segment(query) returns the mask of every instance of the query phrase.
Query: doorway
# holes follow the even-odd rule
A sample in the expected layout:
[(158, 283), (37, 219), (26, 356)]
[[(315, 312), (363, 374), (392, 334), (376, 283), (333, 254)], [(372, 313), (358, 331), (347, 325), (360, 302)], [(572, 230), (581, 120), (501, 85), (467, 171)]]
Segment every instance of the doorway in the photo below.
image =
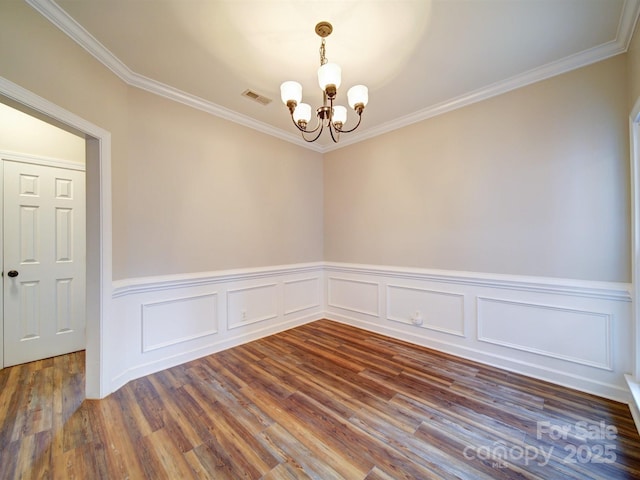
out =
[(111, 313), (112, 269), (111, 186), (111, 133), (0, 76), (0, 102), (52, 124), (66, 129), (84, 137), (86, 142), (86, 207), (87, 211), (86, 248), (86, 397), (96, 399), (105, 397), (110, 391), (110, 383), (107, 372), (107, 366), (110, 352), (104, 348), (105, 340), (109, 333), (107, 320)]

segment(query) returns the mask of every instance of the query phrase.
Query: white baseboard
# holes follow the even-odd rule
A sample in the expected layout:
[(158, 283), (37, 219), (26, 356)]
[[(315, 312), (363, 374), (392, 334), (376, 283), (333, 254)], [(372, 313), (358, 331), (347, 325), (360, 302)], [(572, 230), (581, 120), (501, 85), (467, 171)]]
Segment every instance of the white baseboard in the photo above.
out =
[(319, 319), (324, 318), (323, 297), (323, 263), (284, 266), (133, 279), (114, 282), (112, 327), (113, 337), (105, 339), (111, 393), (131, 380), (232, 347)]
[(475, 273), (331, 263), (325, 263), (326, 289), (326, 318), (338, 321), (469, 359), (626, 403), (630, 395), (623, 375), (631, 370), (631, 297), (629, 284), (504, 275), (492, 275)]
[(630, 394), (629, 407), (637, 429), (640, 435), (640, 383), (634, 379), (632, 375), (625, 375)]
[(371, 322), (362, 321), (351, 317), (335, 314), (327, 314), (324, 318), (349, 325), (442, 352), (522, 375), (556, 384), (570, 387), (577, 390), (628, 404), (628, 390), (624, 387), (607, 383), (597, 382), (589, 378), (571, 374), (561, 370), (546, 368), (538, 368), (530, 362), (519, 360), (513, 356), (508, 356), (489, 354), (481, 350), (467, 347), (450, 342), (426, 338), (422, 336), (413, 334), (397, 329), (384, 327)]
[(322, 314), (313, 314), (305, 317), (301, 317), (279, 323), (275, 323), (266, 328), (256, 329), (250, 333), (222, 339), (218, 339), (198, 348), (183, 350), (176, 354), (151, 361), (134, 365), (117, 375), (111, 379), (112, 391), (115, 391), (131, 380), (182, 364), (212, 354), (237, 346), (305, 324), (324, 318)]
[(105, 340), (111, 392), (132, 379), (322, 318), (334, 320), (487, 364), (623, 402), (629, 402), (629, 388), (623, 376), (631, 370), (631, 298), (629, 284), (584, 281), (318, 262), (306, 264), (126, 280), (114, 283), (113, 326), (114, 337)]

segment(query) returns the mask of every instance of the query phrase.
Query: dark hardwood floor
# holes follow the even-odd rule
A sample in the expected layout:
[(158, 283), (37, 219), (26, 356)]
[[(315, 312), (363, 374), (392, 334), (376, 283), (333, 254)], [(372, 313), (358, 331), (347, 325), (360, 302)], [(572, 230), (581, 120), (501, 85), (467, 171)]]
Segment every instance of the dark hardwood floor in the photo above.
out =
[(631, 417), (628, 406), (458, 358), (325, 320), (319, 321), (135, 380), (100, 402), (84, 400), (84, 353), (80, 352), (0, 370), (0, 479), (24, 478), (97, 479), (227, 479), (419, 479), (442, 478), (487, 479), (636, 479), (640, 478), (640, 439)]

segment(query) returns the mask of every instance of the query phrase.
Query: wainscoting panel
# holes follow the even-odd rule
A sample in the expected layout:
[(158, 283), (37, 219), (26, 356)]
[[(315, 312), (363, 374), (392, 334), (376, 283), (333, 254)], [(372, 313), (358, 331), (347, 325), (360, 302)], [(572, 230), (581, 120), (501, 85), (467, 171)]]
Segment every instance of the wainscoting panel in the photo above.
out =
[(276, 318), (278, 316), (277, 295), (277, 284), (273, 283), (246, 287), (227, 291), (227, 310), (228, 328), (231, 329)]
[(464, 295), (460, 294), (399, 285), (387, 285), (387, 319), (393, 321), (460, 336), (464, 336)]
[(611, 318), (610, 314), (528, 303), (509, 301), (493, 298), (478, 297), (478, 310), (477, 314), (478, 330), (478, 340), (538, 354), (612, 371), (611, 344)]
[(306, 278), (288, 281), (284, 281), (284, 315), (290, 315), (310, 309), (321, 307), (321, 281), (319, 276), (311, 278)]
[(142, 333), (142, 353), (218, 333), (218, 305), (217, 293), (199, 295), (143, 304), (141, 313)]
[[(632, 367), (630, 284), (626, 284), (505, 275), (335, 263), (325, 263), (327, 297), (326, 318), (341, 322), (480, 362), (628, 403), (629, 395), (624, 376)], [(385, 316), (375, 316), (377, 304)], [(377, 291), (386, 292), (380, 299)]]
[(328, 306), (361, 314), (373, 317), (379, 317), (379, 282), (357, 280), (346, 278), (340, 278), (331, 276), (328, 280)]

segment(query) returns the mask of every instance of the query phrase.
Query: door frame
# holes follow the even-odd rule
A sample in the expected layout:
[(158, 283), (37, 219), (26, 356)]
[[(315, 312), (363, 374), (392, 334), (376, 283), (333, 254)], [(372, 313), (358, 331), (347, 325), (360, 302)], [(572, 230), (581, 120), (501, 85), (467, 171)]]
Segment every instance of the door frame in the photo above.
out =
[(86, 398), (103, 398), (111, 392), (107, 366), (109, 353), (106, 347), (107, 329), (112, 307), (112, 238), (111, 185), (111, 133), (0, 76), (0, 78), (0, 100), (27, 113), (57, 126), (62, 126), (85, 137), (86, 141), (86, 256), (86, 316), (86, 373), (85, 392)]
[(632, 253), (631, 251), (632, 273), (632, 339), (633, 367), (632, 376), (636, 384), (640, 382), (640, 98), (638, 98), (633, 106), (629, 119), (630, 147), (631, 207)]

